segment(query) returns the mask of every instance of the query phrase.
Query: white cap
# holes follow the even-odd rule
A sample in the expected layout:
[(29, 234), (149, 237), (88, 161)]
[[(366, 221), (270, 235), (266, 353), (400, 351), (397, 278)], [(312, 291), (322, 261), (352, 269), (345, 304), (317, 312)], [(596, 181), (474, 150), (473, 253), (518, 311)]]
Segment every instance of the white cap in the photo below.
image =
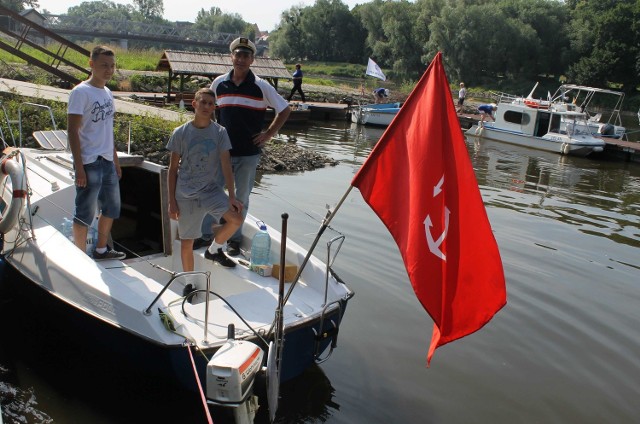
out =
[(254, 43), (245, 37), (239, 37), (232, 41), (230, 45), (230, 50), (233, 54), (236, 50), (240, 50), (251, 51), (255, 55), (256, 51), (256, 47)]

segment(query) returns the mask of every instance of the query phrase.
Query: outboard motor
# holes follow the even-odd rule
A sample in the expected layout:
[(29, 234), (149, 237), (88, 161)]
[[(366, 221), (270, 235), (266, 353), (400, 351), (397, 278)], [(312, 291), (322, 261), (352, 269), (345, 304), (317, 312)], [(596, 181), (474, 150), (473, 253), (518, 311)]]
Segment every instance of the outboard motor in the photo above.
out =
[(215, 354), (208, 363), (206, 375), (206, 394), (209, 404), (232, 408), (236, 424), (252, 424), (258, 407), (258, 398), (253, 393), (253, 385), (257, 374), (261, 369), (264, 354), (263, 350), (254, 343), (235, 339), (235, 327), (230, 323), (228, 330), (228, 340)]
[(600, 128), (600, 134), (606, 136), (614, 136), (615, 134), (615, 128), (612, 124), (608, 123), (603, 125)]

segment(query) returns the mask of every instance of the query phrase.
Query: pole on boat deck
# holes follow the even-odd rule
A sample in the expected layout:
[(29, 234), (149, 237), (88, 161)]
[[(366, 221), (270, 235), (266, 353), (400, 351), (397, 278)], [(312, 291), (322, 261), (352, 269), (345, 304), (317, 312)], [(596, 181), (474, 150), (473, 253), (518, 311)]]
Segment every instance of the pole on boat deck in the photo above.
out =
[[(280, 378), (282, 363), (282, 356), (284, 340), (284, 325), (283, 321), (285, 273), (287, 229), (288, 213), (281, 214), (282, 222), (280, 252), (280, 266), (278, 280), (279, 280), (278, 301), (274, 320), (275, 326), (274, 343), (270, 345), (268, 359), (267, 372), (268, 386), (267, 390), (268, 396), (268, 405), (270, 422), (274, 422), (278, 406)], [(269, 370), (271, 363), (270, 358), (272, 354), (275, 354), (275, 370)], [(273, 353), (271, 349), (274, 349)]]

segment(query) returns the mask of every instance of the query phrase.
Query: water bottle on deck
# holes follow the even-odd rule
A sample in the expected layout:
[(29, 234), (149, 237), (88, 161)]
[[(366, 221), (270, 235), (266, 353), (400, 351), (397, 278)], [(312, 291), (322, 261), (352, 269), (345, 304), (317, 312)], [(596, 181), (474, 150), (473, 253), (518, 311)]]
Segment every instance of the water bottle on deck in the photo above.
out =
[(88, 228), (87, 234), (86, 245), (86, 252), (89, 256), (93, 256), (93, 251), (95, 250), (98, 239), (98, 217), (96, 217)]
[(266, 225), (263, 221), (258, 221), (259, 230), (255, 234), (252, 240), (251, 249), (251, 264), (252, 268), (256, 266), (265, 265), (271, 265), (270, 260), (270, 254), (271, 242), (270, 235), (268, 234)]
[(72, 242), (74, 242), (73, 231), (73, 221), (69, 219), (66, 217), (64, 217), (62, 222), (61, 229), (62, 234), (68, 239)]

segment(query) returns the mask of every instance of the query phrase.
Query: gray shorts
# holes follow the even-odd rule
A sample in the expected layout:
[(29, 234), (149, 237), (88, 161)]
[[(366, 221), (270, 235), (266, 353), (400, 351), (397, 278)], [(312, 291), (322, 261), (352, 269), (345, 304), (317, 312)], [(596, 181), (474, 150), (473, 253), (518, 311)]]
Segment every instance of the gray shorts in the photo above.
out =
[(202, 236), (201, 227), (204, 216), (208, 213), (219, 219), (223, 215), (229, 210), (229, 200), (227, 195), (221, 187), (216, 187), (215, 191), (199, 198), (193, 199), (176, 199), (180, 212), (178, 222), (179, 235), (181, 239), (196, 239)]

